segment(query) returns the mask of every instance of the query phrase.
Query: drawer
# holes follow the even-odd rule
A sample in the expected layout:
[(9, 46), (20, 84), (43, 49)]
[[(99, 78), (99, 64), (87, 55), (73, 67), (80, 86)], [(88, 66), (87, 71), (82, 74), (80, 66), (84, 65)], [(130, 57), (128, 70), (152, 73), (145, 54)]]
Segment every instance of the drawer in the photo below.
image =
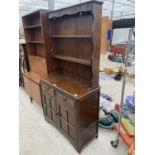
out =
[(60, 93), (56, 91), (56, 100), (60, 103), (66, 103), (66, 99), (67, 99), (65, 96)]
[(41, 90), (44, 94), (48, 94), (50, 96), (54, 97), (54, 92), (53, 88), (47, 86), (43, 84), (41, 84)]
[(75, 108), (75, 100), (72, 99), (67, 96), (63, 95), (64, 94), (57, 92), (59, 91), (55, 91), (56, 102), (59, 104), (60, 104), (70, 109), (73, 108)]

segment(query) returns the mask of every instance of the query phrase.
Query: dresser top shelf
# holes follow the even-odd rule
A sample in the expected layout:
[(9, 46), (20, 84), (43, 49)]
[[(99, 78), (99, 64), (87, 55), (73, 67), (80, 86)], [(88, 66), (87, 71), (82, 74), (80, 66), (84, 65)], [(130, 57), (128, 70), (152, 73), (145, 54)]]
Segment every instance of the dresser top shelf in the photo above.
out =
[(53, 55), (53, 57), (59, 59), (71, 62), (82, 64), (89, 66), (91, 66), (91, 60), (82, 59), (76, 58), (69, 56)]
[(65, 92), (78, 99), (79, 98), (87, 94), (88, 93), (90, 93), (90, 84), (86, 82), (83, 80), (76, 78), (69, 74), (67, 74), (63, 72), (56, 72), (58, 73), (53, 73), (41, 79), (45, 83), (51, 84), (52, 85), (59, 89), (60, 89)]

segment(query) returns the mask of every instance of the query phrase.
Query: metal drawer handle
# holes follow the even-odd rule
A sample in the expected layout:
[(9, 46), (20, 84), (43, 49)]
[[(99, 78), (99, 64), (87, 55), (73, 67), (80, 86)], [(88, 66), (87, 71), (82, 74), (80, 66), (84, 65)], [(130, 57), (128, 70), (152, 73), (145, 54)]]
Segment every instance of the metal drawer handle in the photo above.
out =
[(60, 113), (56, 113), (55, 115), (56, 117), (60, 117)]

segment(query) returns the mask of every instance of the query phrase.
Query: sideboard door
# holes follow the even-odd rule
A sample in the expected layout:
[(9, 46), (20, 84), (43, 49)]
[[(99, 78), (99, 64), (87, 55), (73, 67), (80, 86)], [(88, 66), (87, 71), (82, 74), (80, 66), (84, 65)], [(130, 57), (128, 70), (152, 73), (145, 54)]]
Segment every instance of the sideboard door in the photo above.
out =
[(61, 130), (73, 141), (75, 140), (76, 136), (76, 109), (74, 108), (75, 104), (73, 100), (70, 99), (64, 95), (60, 94), (61, 93), (56, 92), (57, 111), (59, 116), (58, 119), (59, 119), (58, 121), (58, 125)]
[(55, 101), (53, 97), (49, 95), (45, 92), (42, 91), (42, 104), (45, 117), (46, 118), (50, 121), (56, 125), (58, 124), (58, 118), (57, 111), (56, 106), (57, 108)]

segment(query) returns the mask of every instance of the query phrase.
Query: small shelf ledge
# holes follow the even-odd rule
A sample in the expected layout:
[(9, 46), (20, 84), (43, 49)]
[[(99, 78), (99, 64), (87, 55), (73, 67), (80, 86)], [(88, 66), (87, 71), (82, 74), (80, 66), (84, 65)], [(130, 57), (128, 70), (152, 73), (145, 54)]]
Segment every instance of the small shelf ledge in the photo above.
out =
[(52, 38), (91, 38), (93, 36), (89, 35), (52, 35)]
[(27, 41), (27, 43), (35, 43), (44, 44), (44, 42), (42, 41)]
[(91, 60), (82, 59), (70, 57), (68, 56), (57, 55), (53, 55), (53, 57), (58, 59), (67, 61), (81, 64), (89, 66), (91, 66)]
[(38, 25), (26, 26), (25, 25), (24, 29), (30, 29), (41, 28), (41, 25), (39, 23)]

